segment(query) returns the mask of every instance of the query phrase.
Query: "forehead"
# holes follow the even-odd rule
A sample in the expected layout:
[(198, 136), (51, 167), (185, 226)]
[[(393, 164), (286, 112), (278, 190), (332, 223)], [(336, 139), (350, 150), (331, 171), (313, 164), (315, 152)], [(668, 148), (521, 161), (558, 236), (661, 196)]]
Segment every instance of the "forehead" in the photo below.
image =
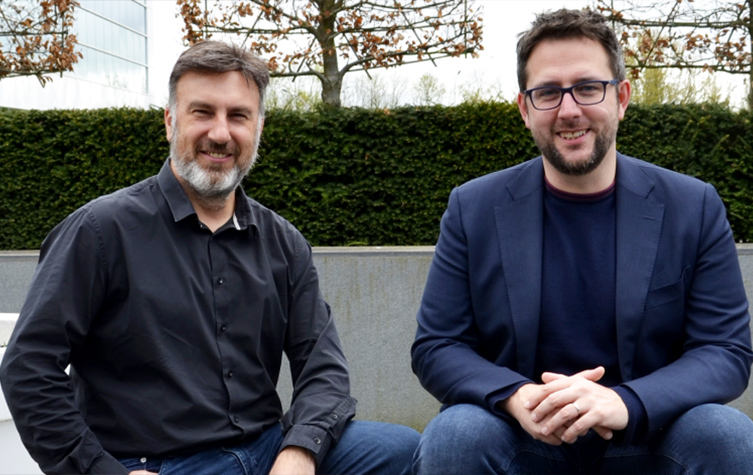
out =
[(576, 37), (561, 39), (547, 39), (536, 45), (532, 51), (526, 66), (527, 74), (527, 88), (537, 87), (543, 85), (554, 85), (567, 86), (584, 80), (595, 79), (605, 80), (613, 78), (608, 54), (603, 45), (596, 41), (585, 37)]
[(188, 103), (198, 101), (211, 104), (224, 105), (232, 103), (256, 107), (259, 102), (259, 94), (257, 86), (251, 81), (247, 81), (239, 71), (232, 71), (221, 73), (207, 73), (190, 71), (186, 73), (178, 80), (176, 90), (176, 99), (178, 103)]

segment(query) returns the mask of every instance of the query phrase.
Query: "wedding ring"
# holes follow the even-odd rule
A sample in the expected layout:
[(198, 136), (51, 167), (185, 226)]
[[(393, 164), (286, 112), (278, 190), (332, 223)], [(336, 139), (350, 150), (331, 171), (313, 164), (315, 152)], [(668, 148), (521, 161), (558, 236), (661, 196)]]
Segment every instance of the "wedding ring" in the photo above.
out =
[(581, 409), (580, 408), (577, 404), (576, 402), (571, 403), (576, 410), (578, 415), (581, 413)]

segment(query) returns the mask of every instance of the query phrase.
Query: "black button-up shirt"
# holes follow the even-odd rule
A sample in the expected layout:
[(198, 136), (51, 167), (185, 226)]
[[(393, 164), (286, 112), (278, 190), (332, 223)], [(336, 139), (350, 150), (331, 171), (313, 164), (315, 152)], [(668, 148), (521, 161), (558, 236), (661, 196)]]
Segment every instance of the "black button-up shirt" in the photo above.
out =
[[(86, 204), (59, 224), (43, 243), (38, 266), (0, 370), (3, 390), (24, 444), (46, 473), (128, 473), (113, 457), (162, 456), (181, 454), (253, 438), (282, 419), (285, 436), (282, 446), (295, 445), (311, 450), (319, 462), (355, 413), (355, 400), (350, 397), (346, 364), (330, 311), (320, 292), (310, 246), (291, 224), (237, 190), (235, 216), (214, 234), (200, 223), (188, 199), (167, 163), (157, 176)], [(295, 390), (291, 407), (284, 417), (276, 388), (284, 349), (289, 361)], [(64, 372), (70, 363), (70, 377)]]

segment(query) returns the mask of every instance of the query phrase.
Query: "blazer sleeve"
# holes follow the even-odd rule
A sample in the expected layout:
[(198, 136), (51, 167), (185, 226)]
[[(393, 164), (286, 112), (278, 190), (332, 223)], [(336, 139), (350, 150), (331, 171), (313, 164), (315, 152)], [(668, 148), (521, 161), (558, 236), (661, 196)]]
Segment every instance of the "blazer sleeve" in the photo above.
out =
[[(625, 384), (639, 397), (646, 410), (648, 423), (647, 435), (655, 434), (674, 419), (691, 408), (704, 403), (726, 403), (738, 397), (748, 385), (752, 358), (748, 306), (735, 245), (723, 204), (712, 186), (705, 183), (701, 218), (698, 228), (697, 249), (685, 251), (695, 253), (687, 272), (687, 284), (678, 287), (684, 294), (684, 340), (679, 358)], [(645, 312), (644, 319), (662, 319), (663, 306)], [(645, 342), (642, 344), (661, 344), (661, 342)]]
[(490, 361), (479, 354), (478, 348), (483, 345), (484, 336), (478, 328), (471, 278), (473, 270), (469, 268), (469, 240), (463, 220), (459, 190), (455, 188), (450, 196), (448, 206), (440, 223), (440, 235), (417, 316), (417, 334), (411, 350), (413, 371), (426, 390), (444, 404), (470, 403), (485, 407), (491, 411), (500, 414), (495, 407), (496, 402), (507, 397), (529, 379), (512, 370), (502, 361)]

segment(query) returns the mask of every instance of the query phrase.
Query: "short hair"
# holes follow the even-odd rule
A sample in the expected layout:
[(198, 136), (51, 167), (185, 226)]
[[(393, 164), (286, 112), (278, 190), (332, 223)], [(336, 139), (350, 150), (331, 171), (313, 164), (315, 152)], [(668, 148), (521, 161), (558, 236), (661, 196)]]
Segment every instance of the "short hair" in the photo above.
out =
[(259, 114), (260, 118), (264, 118), (264, 100), (267, 87), (269, 83), (269, 72), (266, 63), (253, 53), (238, 46), (218, 41), (207, 40), (197, 43), (182, 53), (174, 66), (169, 79), (169, 100), (168, 107), (172, 110), (177, 106), (177, 85), (181, 77), (189, 72), (216, 74), (235, 71), (240, 72), (248, 84), (255, 83), (260, 95)]
[(626, 76), (625, 66), (621, 46), (614, 32), (603, 15), (589, 9), (579, 10), (560, 9), (554, 12), (545, 12), (538, 15), (532, 24), (530, 29), (520, 34), (517, 46), (517, 73), (520, 92), (526, 90), (527, 78), (527, 63), (534, 48), (543, 41), (584, 37), (600, 43), (606, 49), (614, 78), (624, 80)]

